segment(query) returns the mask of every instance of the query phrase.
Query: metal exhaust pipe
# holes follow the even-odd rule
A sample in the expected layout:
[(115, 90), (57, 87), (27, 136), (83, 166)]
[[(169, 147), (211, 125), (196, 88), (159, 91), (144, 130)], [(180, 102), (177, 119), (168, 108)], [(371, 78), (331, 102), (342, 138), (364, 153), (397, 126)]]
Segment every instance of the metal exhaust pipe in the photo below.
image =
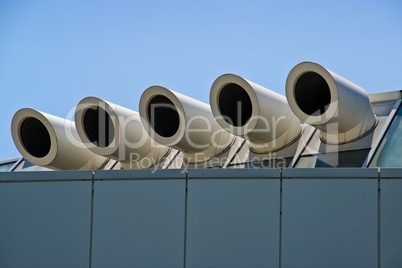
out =
[(223, 128), (231, 133), (247, 139), (250, 143), (251, 150), (257, 153), (265, 153), (279, 150), (291, 144), (299, 138), (301, 134), (302, 128), (298, 119), (292, 112), (288, 105), (285, 97), (259, 85), (234, 74), (226, 74), (217, 78), (212, 85), (210, 93), (210, 100), (211, 108), (216, 120)]
[(15, 144), (20, 153), (29, 161), (34, 164), (56, 170), (73, 170), (86, 169), (95, 170), (101, 167), (106, 163), (108, 159), (93, 153), (85, 147), (79, 139), (73, 122), (59, 117), (28, 108), (24, 108), (16, 112), (13, 117), (11, 126), (12, 136)]
[(340, 144), (350, 142), (359, 139), (372, 131), (377, 124), (377, 119), (374, 113), (367, 94), (362, 88), (316, 63), (310, 62), (302, 62), (294, 67), (290, 72), (286, 81), (286, 95), (290, 106), (293, 111), (300, 120), (321, 130), (321, 139), (325, 142), (331, 144)]
[(146, 132), (141, 122), (139, 113), (107, 101), (94, 97), (87, 97), (80, 101), (75, 112), (75, 121), (77, 128), (78, 135), (87, 147), (94, 153), (114, 159), (119, 161), (124, 169), (136, 169), (151, 168), (165, 158), (170, 153), (171, 148), (159, 144), (152, 140)]
[(182, 151), (184, 157), (188, 163), (197, 163), (204, 162), (219, 155), (229, 149), (235, 138), (219, 126), (214, 119), (209, 106), (207, 104), (160, 86), (152, 86), (145, 90), (141, 97), (139, 107), (142, 122), (146, 130), (153, 139), (162, 144)]

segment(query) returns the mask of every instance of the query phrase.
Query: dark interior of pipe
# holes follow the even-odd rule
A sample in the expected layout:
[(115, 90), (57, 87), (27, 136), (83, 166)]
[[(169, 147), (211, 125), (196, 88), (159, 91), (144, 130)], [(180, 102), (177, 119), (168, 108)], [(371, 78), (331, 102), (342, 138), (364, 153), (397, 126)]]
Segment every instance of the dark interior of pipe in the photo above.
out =
[(156, 95), (151, 99), (149, 104), (147, 114), (148, 112), (148, 120), (151, 126), (158, 135), (165, 137), (171, 137), (178, 131), (180, 122), (179, 118), (179, 114), (177, 110), (172, 101), (168, 98), (162, 95)]
[(224, 86), (221, 90), (218, 97), (218, 103), (220, 112), (226, 122), (236, 127), (243, 126), (248, 122), (251, 117), (252, 113), (252, 105), (251, 100), (247, 92), (240, 86), (237, 84), (231, 83)]
[(331, 101), (331, 95), (330, 91), (329, 86), (323, 77), (317, 73), (313, 72), (306, 72), (299, 77), (296, 83), (295, 88), (295, 96), (296, 102), (300, 109), (305, 113), (309, 115), (315, 115), (313, 116), (321, 115), (325, 113)]
[(92, 143), (99, 147), (106, 147), (110, 145), (114, 138), (115, 134), (114, 125), (110, 116), (104, 109), (98, 106), (93, 106), (89, 108), (84, 112), (83, 120), (84, 130), (87, 137)]
[(51, 141), (49, 133), (47, 129), (43, 123), (39, 120), (33, 117), (27, 117), (22, 123), (20, 129), (20, 135), (22, 143), (28, 153), (35, 157), (39, 158), (43, 158), (49, 153), (51, 146)]

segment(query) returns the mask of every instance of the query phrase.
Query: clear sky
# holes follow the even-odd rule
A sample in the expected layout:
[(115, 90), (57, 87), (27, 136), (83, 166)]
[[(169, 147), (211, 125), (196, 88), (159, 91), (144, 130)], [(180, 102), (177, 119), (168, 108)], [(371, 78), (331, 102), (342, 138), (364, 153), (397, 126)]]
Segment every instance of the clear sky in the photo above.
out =
[(402, 89), (402, 0), (324, 0), (230, 1), (156, 1), (146, 0), (126, 1), (40, 0), (34, 1), (14, 0), (0, 0), (0, 161), (21, 156), (12, 142), (10, 127), (12, 117), (18, 109), (28, 107), (63, 117), (84, 97), (93, 96), (105, 99), (137, 111), (139, 99), (143, 90), (152, 85), (161, 85), (208, 103), (210, 87), (217, 77), (225, 73), (235, 73), (284, 95), (286, 77), (293, 66), (302, 61), (315, 61), (361, 86), (369, 93), (389, 91)]

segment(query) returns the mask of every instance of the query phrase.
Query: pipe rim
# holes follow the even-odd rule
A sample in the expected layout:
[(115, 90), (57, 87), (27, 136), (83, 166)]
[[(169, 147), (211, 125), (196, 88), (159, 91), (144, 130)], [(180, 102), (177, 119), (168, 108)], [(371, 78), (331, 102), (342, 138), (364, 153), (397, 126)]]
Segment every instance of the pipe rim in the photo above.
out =
[[(141, 121), (145, 129), (149, 136), (157, 142), (164, 145), (169, 146), (173, 146), (180, 142), (183, 138), (185, 134), (185, 111), (180, 101), (173, 91), (165, 87), (161, 86), (150, 86), (142, 93), (139, 104), (139, 110)], [(153, 99), (158, 96), (162, 96), (168, 99), (173, 105), (178, 115), (178, 126), (177, 131), (173, 134), (169, 136), (164, 136), (159, 134), (153, 127), (148, 115), (149, 111), (149, 107)]]
[[(79, 102), (76, 108), (75, 115), (75, 121), (77, 132), (81, 140), (88, 149), (95, 153), (103, 156), (107, 156), (113, 154), (118, 150), (121, 139), (120, 140), (121, 132), (121, 128), (119, 120), (114, 108), (114, 105), (102, 99), (95, 97), (86, 97)], [(93, 108), (98, 107), (104, 110), (108, 115), (111, 121), (114, 134), (113, 138), (110, 140), (108, 145), (103, 147), (101, 146), (97, 146), (87, 135), (86, 131), (86, 127), (84, 121), (86, 113), (89, 109)]]
[[(313, 62), (302, 62), (295, 66), (289, 73), (286, 80), (286, 96), (290, 107), (296, 116), (301, 120), (306, 123), (313, 125), (317, 125), (324, 124), (331, 120), (335, 115), (337, 111), (338, 107), (338, 102), (339, 98), (336, 83), (329, 70), (318, 64)], [(311, 115), (302, 110), (299, 105), (296, 94), (296, 88), (300, 78), (309, 73), (314, 73), (320, 76), (327, 84), (329, 89), (330, 97), (330, 102), (324, 113), (317, 115)]]
[[(33, 164), (42, 166), (46, 166), (52, 163), (56, 157), (57, 151), (57, 137), (52, 125), (46, 117), (46, 114), (36, 110), (29, 108), (23, 108), (16, 112), (13, 117), (11, 127), (12, 132), (12, 136), (15, 145), (23, 157)], [(32, 155), (29, 151), (24, 144), (23, 138), (20, 136), (22, 125), (26, 122), (25, 119), (33, 118), (39, 121), (46, 129), (49, 135), (50, 140), (50, 144), (49, 148), (48, 153), (43, 156), (39, 157)]]
[[(255, 127), (257, 123), (256, 117), (258, 118), (260, 109), (258, 100), (256, 95), (252, 87), (247, 80), (237, 75), (228, 73), (220, 76), (214, 81), (211, 87), (210, 94), (210, 106), (215, 119), (222, 128), (234, 134), (243, 136), (247, 134), (252, 131)], [(225, 120), (223, 115), (219, 106), (220, 96), (221, 92), (230, 84), (234, 84), (238, 86), (244, 90), (247, 94), (250, 100), (251, 104), (251, 115), (243, 125), (235, 126), (237, 125), (230, 124)]]

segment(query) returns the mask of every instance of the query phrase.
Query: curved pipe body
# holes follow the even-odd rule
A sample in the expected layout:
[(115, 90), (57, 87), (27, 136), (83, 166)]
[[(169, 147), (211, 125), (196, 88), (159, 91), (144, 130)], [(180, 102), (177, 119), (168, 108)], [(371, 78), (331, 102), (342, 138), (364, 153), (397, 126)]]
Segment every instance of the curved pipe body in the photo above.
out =
[(292, 112), (288, 105), (285, 97), (239, 76), (232, 74), (226, 74), (217, 78), (212, 85), (210, 93), (210, 102), (212, 111), (217, 121), (223, 128), (231, 133), (244, 138), (250, 141), (252, 150), (258, 153), (264, 153), (278, 150), (287, 146), (294, 142), (301, 134), (302, 128), (298, 119)]
[(141, 96), (140, 105), (140, 115), (146, 130), (153, 139), (159, 143), (182, 151), (187, 162), (192, 163), (204, 162), (226, 150), (234, 142), (234, 137), (220, 127), (215, 121), (208, 105), (204, 103), (168, 89), (160, 86), (152, 86), (145, 90)]
[(80, 101), (75, 112), (75, 121), (77, 128), (78, 135), (87, 147), (94, 153), (114, 159), (119, 161), (124, 169), (130, 169), (149, 168), (153, 166), (163, 159), (169, 153), (171, 149), (156, 142), (150, 138), (143, 127), (138, 113), (129, 109), (95, 97), (87, 97)]
[(107, 158), (95, 154), (86, 148), (79, 139), (73, 122), (59, 117), (28, 108), (17, 111), (12, 120), (11, 129), (14, 142), (21, 155), (33, 164), (57, 170), (74, 170), (85, 169), (96, 170), (106, 163)]
[(289, 104), (294, 113), (298, 116), (300, 120), (313, 126), (320, 129), (323, 141), (330, 144), (340, 144), (350, 142), (364, 136), (370, 132), (375, 128), (377, 120), (375, 116), (367, 94), (362, 88), (316, 63), (310, 62), (302, 62), (294, 67), (290, 72), (286, 81), (286, 93)]

